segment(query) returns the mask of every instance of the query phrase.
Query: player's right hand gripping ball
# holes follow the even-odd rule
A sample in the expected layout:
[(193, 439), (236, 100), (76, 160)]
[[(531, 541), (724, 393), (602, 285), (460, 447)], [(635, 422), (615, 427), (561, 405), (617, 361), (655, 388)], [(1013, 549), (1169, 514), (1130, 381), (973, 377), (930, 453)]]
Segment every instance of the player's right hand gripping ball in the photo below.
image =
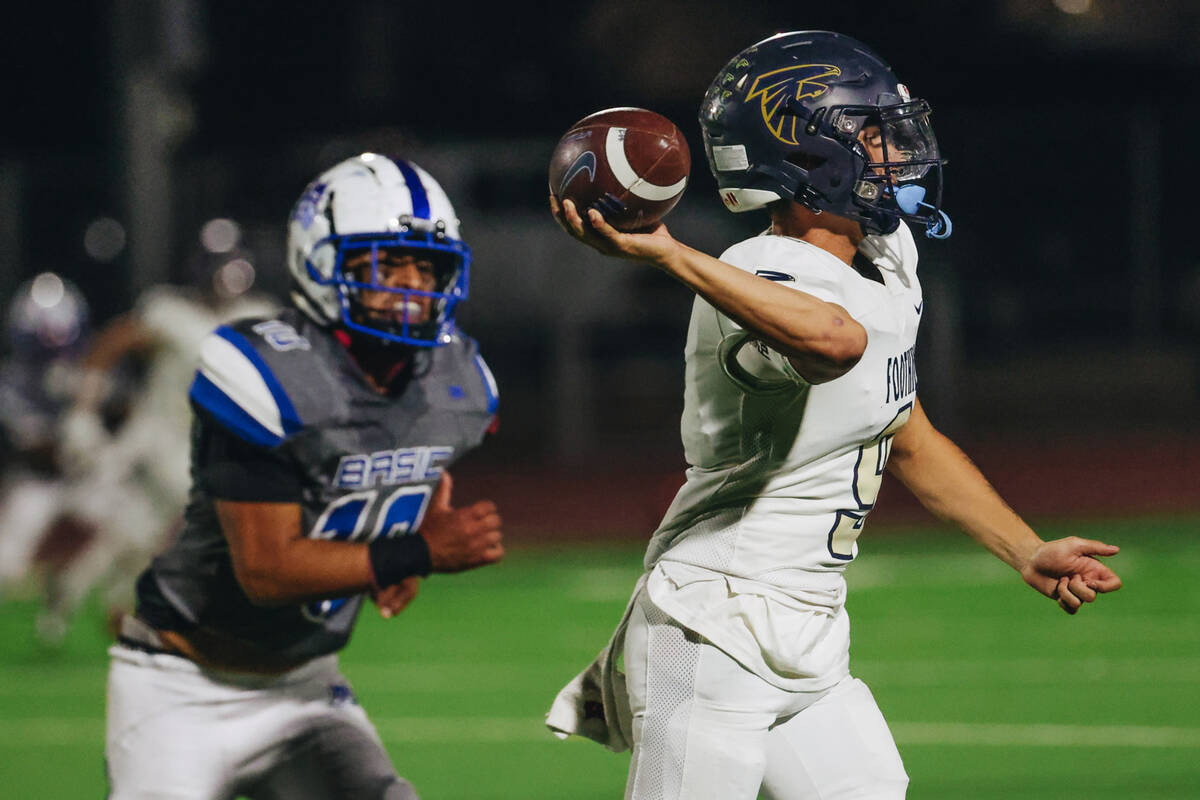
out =
[(691, 161), (687, 142), (677, 127), (665, 117), (645, 109), (622, 107), (597, 112), (575, 123), (563, 136), (553, 152), (549, 172), (549, 190), (561, 200), (571, 198), (582, 216), (589, 207), (599, 210), (609, 224), (625, 232), (650, 227), (674, 207), (686, 187)]

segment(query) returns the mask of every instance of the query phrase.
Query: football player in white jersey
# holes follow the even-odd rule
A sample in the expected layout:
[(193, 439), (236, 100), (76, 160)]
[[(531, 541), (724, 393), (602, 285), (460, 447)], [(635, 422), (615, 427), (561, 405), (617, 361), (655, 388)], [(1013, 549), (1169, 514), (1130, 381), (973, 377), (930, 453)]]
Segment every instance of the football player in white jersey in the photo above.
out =
[[(46, 606), (37, 623), (40, 637), (50, 643), (64, 636), (71, 618), (94, 587), (102, 588), (111, 623), (132, 608), (135, 578), (149, 558), (159, 551), (178, 524), (187, 501), (189, 484), (189, 433), (192, 415), (186, 395), (204, 338), (218, 325), (238, 318), (273, 313), (279, 306), (273, 299), (253, 291), (253, 266), (236, 252), (216, 255), (195, 270), (196, 287), (157, 285), (142, 293), (131, 311), (112, 320), (99, 332), (83, 360), (80, 391), (61, 424), (60, 459), (70, 479), (63, 505), (64, 514), (96, 532), (86, 547), (47, 583)], [(120, 427), (111, 435), (101, 418), (101, 405), (121, 364), (131, 356), (144, 360), (144, 378)]]
[(616, 633), (598, 659), (559, 694), (546, 720), (552, 731), (585, 735), (618, 750), (633, 746), (626, 797), (641, 800), (772, 798), (904, 798), (908, 780), (892, 737), (867, 687), (850, 675), (843, 569), (857, 555), (857, 538), (878, 494), (885, 465), (938, 517), (954, 522), (1070, 614), (1121, 582), (1097, 557), (1117, 553), (1116, 546), (1074, 538), (1045, 542), (1006, 505), (961, 450), (932, 426), (918, 400), (914, 347), (923, 304), (911, 223), (935, 239), (950, 235), (950, 218), (940, 209), (941, 163), (925, 101), (913, 99), (879, 56), (854, 39), (830, 32), (800, 31), (771, 36), (738, 54), (716, 75), (699, 113), (708, 159), (725, 204), (732, 212), (766, 208), (771, 228), (714, 259), (674, 240), (661, 224), (648, 233), (619, 233), (597, 212), (551, 197), (552, 212), (568, 233), (605, 254), (647, 263), (677, 278), (697, 293), (687, 338), (682, 436), (689, 467), (687, 478), (650, 543), (642, 577)]

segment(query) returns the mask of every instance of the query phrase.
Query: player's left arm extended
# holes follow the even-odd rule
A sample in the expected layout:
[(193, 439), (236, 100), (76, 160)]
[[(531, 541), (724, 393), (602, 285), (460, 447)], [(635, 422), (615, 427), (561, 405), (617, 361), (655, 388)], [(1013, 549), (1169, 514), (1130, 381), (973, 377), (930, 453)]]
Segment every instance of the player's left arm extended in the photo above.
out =
[(1043, 594), (1056, 600), (1066, 613), (1075, 613), (1083, 603), (1095, 601), (1098, 593), (1111, 592), (1121, 587), (1120, 578), (1095, 557), (1115, 555), (1119, 548), (1101, 542), (1072, 537), (1045, 542), (1012, 510), (960, 448), (933, 427), (918, 400), (908, 421), (893, 438), (888, 467), (927, 509), (941, 519), (954, 523), (999, 558), (1017, 570), (1028, 584)]
[(143, 355), (154, 349), (158, 342), (154, 332), (132, 313), (127, 313), (112, 320), (102, 328), (84, 356), (81, 363), (84, 373), (83, 381), (75, 401), (77, 406), (91, 410), (99, 407), (106, 393), (109, 377), (124, 358), (133, 355)]
[(59, 422), (59, 442), (57, 456), (61, 465), (69, 472), (79, 474), (96, 466), (97, 453), (110, 437), (101, 416), (101, 407), (111, 390), (112, 376), (119, 363), (127, 356), (147, 354), (157, 343), (153, 333), (132, 314), (126, 314), (111, 321), (100, 331), (80, 363), (81, 371), (72, 406), (65, 411)]

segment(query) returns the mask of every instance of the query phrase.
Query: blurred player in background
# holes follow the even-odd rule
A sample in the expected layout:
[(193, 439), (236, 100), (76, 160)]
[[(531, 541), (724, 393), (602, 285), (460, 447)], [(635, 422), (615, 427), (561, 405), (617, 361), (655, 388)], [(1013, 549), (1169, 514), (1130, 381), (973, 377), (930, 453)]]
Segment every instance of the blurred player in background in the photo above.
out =
[(59, 466), (57, 429), (62, 412), (73, 400), (79, 384), (78, 360), (90, 337), (89, 304), (73, 283), (47, 271), (20, 285), (10, 303), (5, 322), (9, 353), (0, 368), (0, 445), (3, 461), (3, 483), (0, 487), (0, 590), (8, 596), (24, 586), (38, 560), (53, 563), (84, 543), (84, 532), (63, 530), (51, 541), (46, 538), (60, 512), (66, 485)]
[[(138, 573), (179, 525), (189, 489), (189, 434), (192, 414), (185, 396), (205, 337), (220, 323), (243, 317), (274, 313), (277, 303), (253, 292), (254, 269), (246, 253), (234, 251), (194, 255), (189, 268), (192, 286), (158, 285), (142, 293), (132, 311), (109, 322), (98, 334), (83, 359), (80, 390), (62, 422), (60, 457), (71, 484), (62, 509), (66, 517), (94, 532), (87, 545), (48, 580), (45, 607), (36, 626), (43, 640), (52, 642), (65, 636), (69, 621), (93, 588), (100, 587), (112, 621), (132, 608), (134, 581)], [(132, 361), (142, 364), (142, 376), (125, 417), (112, 433), (101, 412), (120, 370)]]
[[(599, 216), (550, 199), (556, 218), (570, 234), (604, 253), (647, 263), (673, 275), (697, 293), (687, 341), (683, 441), (691, 469), (645, 555), (646, 572), (608, 649), (560, 694), (547, 721), (556, 731), (586, 734), (615, 748), (634, 747), (626, 797), (642, 800), (769, 798), (903, 798), (908, 780), (892, 737), (866, 685), (850, 676), (843, 569), (857, 555), (857, 537), (878, 493), (885, 465), (938, 517), (955, 523), (1070, 614), (1121, 583), (1098, 559), (1118, 548), (1072, 537), (1046, 543), (1006, 505), (964, 454), (930, 424), (917, 397), (914, 345), (923, 306), (911, 223), (937, 239), (948, 235), (951, 223), (939, 206), (941, 163), (925, 101), (912, 99), (886, 64), (865, 45), (832, 32), (792, 32), (771, 37), (738, 54), (719, 74), (704, 99), (700, 117), (710, 166), (730, 210), (768, 209), (771, 228), (713, 258), (679, 244), (662, 225), (647, 233), (621, 234)], [(615, 669), (622, 648), (627, 678)]]
[(366, 153), (332, 167), (308, 186), (291, 213), (287, 248), (294, 306), (275, 316), (220, 327), (205, 340), (189, 396), (197, 416), (192, 438), (192, 492), (182, 533), (139, 579), (136, 615), (125, 618), (110, 670), (107, 751), (112, 798), (183, 796), (198, 798), (413, 798), (416, 793), (397, 773), (339, 669), (337, 653), (347, 642), (367, 593), (388, 618), (416, 596), (418, 576), (476, 568), (502, 559), (500, 520), (490, 501), (453, 509), (448, 467), (482, 440), (494, 421), (498, 393), (476, 345), (455, 327), (455, 306), (466, 297), (469, 259), (450, 200), (428, 173), (406, 161)]

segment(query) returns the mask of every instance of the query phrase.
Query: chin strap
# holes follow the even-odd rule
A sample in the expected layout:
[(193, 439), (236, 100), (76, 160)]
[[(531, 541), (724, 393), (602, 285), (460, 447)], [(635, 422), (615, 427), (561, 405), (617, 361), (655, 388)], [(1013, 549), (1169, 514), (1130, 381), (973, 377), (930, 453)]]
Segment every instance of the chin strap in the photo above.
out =
[(917, 214), (920, 208), (924, 207), (935, 212), (937, 216), (926, 221), (925, 235), (929, 238), (938, 239), (946, 239), (951, 235), (953, 227), (952, 222), (946, 213), (933, 205), (923, 202), (926, 192), (925, 188), (916, 184), (906, 184), (896, 189), (894, 194), (896, 203), (902, 212), (912, 215)]

